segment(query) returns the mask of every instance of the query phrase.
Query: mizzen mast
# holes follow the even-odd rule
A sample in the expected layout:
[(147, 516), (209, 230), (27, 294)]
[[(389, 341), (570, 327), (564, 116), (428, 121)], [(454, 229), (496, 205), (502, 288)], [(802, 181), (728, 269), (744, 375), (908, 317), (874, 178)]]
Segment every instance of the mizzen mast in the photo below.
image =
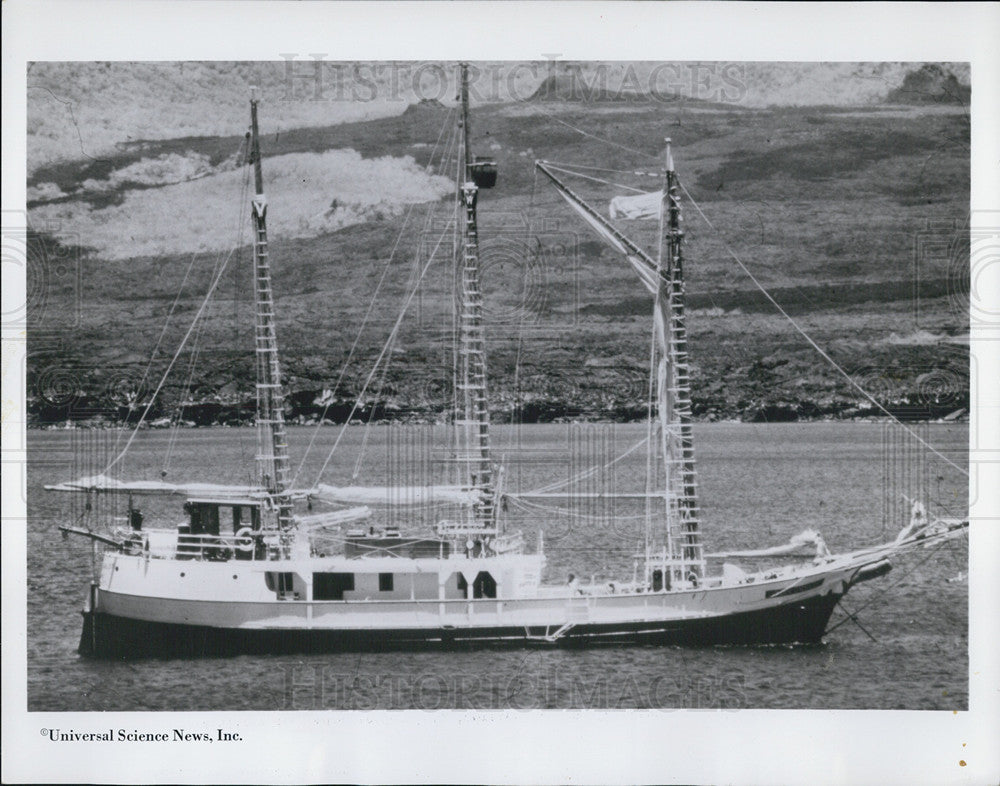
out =
[(250, 156), (254, 168), (255, 194), (252, 201), (255, 319), (257, 457), (258, 481), (274, 498), (279, 528), (285, 530), (292, 525), (292, 510), (288, 490), (289, 465), (283, 407), (284, 401), (276, 336), (274, 303), (269, 262), (266, 223), (267, 201), (264, 193), (258, 124), (256, 88), (252, 88)]

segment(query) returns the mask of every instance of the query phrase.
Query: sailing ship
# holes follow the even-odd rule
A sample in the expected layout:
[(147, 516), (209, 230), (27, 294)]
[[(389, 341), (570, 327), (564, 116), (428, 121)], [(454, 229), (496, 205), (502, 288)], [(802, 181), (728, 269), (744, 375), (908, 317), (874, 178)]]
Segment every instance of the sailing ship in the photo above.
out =
[[(535, 164), (579, 215), (621, 254), (653, 297), (655, 353), (651, 366), (655, 395), (648, 448), (658, 456), (663, 490), (651, 495), (663, 537), (648, 535), (639, 555), (641, 566), (630, 579), (612, 583), (546, 582), (543, 540), (529, 550), (521, 533), (508, 531), (501, 512), (507, 495), (491, 448), (486, 343), (477, 213), (479, 194), (497, 183), (496, 163), (471, 154), (467, 71), (460, 66), (460, 118), (461, 142), (455, 206), (462, 232), (455, 261), (457, 345), (454, 465), (461, 470), (461, 483), (398, 489), (317, 485), (304, 489), (292, 488), (267, 230), (268, 203), (265, 196), (256, 93), (250, 100), (250, 152), (255, 188), (251, 202), (257, 410), (257, 482), (246, 486), (117, 479), (103, 473), (46, 488), (88, 495), (110, 494), (129, 501), (125, 524), (109, 531), (66, 525), (63, 533), (87, 536), (104, 553), (84, 606), (80, 653), (101, 657), (300, 652), (484, 645), (588, 646), (601, 644), (742, 645), (820, 642), (838, 601), (856, 584), (886, 574), (893, 554), (964, 534), (967, 520), (930, 518), (917, 507), (911, 522), (893, 542), (833, 555), (817, 535), (807, 536), (789, 548), (810, 547), (813, 553), (790, 564), (748, 571), (727, 562), (714, 574), (708, 566), (720, 556), (704, 553), (698, 504), (685, 314), (680, 194), (668, 139), (660, 191), (618, 208), (649, 210), (660, 219), (659, 254), (650, 256), (562, 182), (546, 162)], [(425, 534), (367, 525), (373, 507), (393, 495), (458, 506), (462, 513)], [(181, 495), (181, 523), (154, 527), (131, 502), (141, 494)], [(336, 554), (315, 545), (315, 532), (343, 532)], [(332, 509), (316, 514), (300, 508), (326, 502)], [(750, 557), (782, 554), (782, 547), (743, 554)]]

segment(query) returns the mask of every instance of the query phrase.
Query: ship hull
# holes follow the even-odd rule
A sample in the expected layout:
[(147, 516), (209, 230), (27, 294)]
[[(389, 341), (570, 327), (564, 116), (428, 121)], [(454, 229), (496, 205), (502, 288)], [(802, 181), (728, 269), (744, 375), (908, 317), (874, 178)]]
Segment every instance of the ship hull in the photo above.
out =
[(520, 625), (362, 629), (232, 628), (136, 619), (85, 609), (80, 653), (101, 658), (184, 657), (229, 656), (241, 654), (277, 654), (436, 649), (447, 650), (487, 647), (590, 647), (608, 645), (712, 646), (735, 645), (819, 644), (840, 594), (831, 593), (761, 609), (685, 619), (585, 622), (568, 626)]
[[(617, 586), (525, 585), (510, 577), (536, 576), (541, 561), (531, 557), (420, 560), (316, 558), (279, 562), (146, 559), (138, 555), (108, 554), (99, 581), (90, 586), (80, 649), (86, 655), (117, 658), (469, 648), (482, 647), (582, 647), (631, 644), (691, 646), (801, 644), (820, 643), (835, 605), (851, 586), (888, 570), (888, 563), (877, 553), (857, 558), (845, 557), (727, 580), (719, 578), (657, 591), (624, 590)], [(354, 590), (338, 589), (339, 600), (320, 597), (331, 593), (324, 577), (347, 575)], [(291, 581), (274, 582), (274, 575), (291, 577)], [(304, 576), (313, 578), (309, 585), (295, 583)], [(369, 579), (383, 580), (381, 593)], [(495, 584), (483, 580), (492, 574), (500, 578)], [(330, 571), (349, 567), (352, 575)], [(459, 590), (459, 575), (468, 577)], [(395, 565), (395, 575), (382, 572)]]

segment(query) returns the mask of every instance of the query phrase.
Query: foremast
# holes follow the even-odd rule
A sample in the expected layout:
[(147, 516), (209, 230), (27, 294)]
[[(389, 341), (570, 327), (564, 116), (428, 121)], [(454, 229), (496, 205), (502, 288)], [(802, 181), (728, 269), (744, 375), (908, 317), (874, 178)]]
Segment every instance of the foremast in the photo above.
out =
[(663, 240), (657, 262), (658, 282), (654, 315), (658, 337), (659, 356), (657, 374), (658, 405), (662, 454), (664, 459), (666, 478), (666, 504), (668, 548), (672, 558), (671, 572), (675, 580), (700, 580), (704, 573), (704, 562), (701, 542), (692, 421), (689, 362), (685, 318), (685, 294), (683, 274), (683, 235), (678, 183), (671, 152), (671, 140), (666, 138), (663, 202), (660, 213), (660, 234)]
[(284, 419), (284, 399), (276, 334), (274, 301), (269, 261), (266, 223), (267, 201), (264, 193), (258, 122), (258, 98), (254, 87), (251, 96), (250, 158), (254, 169), (255, 192), (252, 202), (255, 321), (256, 391), (257, 452), (256, 457), (258, 480), (272, 497), (277, 515), (277, 527), (285, 533), (292, 525), (292, 504), (288, 493), (289, 469), (286, 429)]
[(476, 178), (476, 162), (471, 152), (470, 139), (468, 73), (467, 64), (459, 65), (462, 139), (461, 170), (457, 188), (462, 231), (461, 246), (456, 255), (458, 328), (456, 411), (455, 425), (458, 431), (457, 460), (463, 471), (463, 484), (478, 492), (479, 500), (471, 509), (467, 525), (470, 530), (487, 535), (495, 535), (497, 531), (495, 472), (491, 455), (487, 379), (487, 367), (477, 220), (477, 200), (480, 186)]
[(685, 319), (681, 215), (679, 187), (668, 140), (666, 147), (659, 229), (661, 241), (657, 260), (650, 256), (562, 182), (542, 160), (535, 165), (554, 185), (569, 205), (607, 241), (622, 253), (654, 297), (654, 348), (653, 367), (656, 377), (655, 447), (664, 462), (666, 545), (661, 558), (651, 552), (647, 543), (647, 580), (651, 580), (653, 570), (670, 577), (670, 587), (681, 581), (699, 583), (704, 575), (704, 558), (700, 534), (694, 447), (691, 419), (690, 378)]

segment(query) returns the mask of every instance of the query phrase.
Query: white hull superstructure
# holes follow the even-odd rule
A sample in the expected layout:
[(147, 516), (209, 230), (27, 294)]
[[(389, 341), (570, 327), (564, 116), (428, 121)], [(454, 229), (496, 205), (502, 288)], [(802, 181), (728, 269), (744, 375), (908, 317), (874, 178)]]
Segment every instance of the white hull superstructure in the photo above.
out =
[[(311, 638), (329, 648), (321, 633), (342, 634), (342, 647), (349, 648), (359, 639), (377, 639), (388, 645), (474, 640), (567, 642), (582, 637), (667, 637), (677, 641), (732, 642), (814, 641), (821, 635), (836, 602), (865, 566), (843, 559), (779, 574), (749, 576), (735, 584), (656, 592), (537, 585), (542, 561), (532, 556), (450, 560), (410, 559), (405, 566), (393, 565), (393, 558), (377, 558), (364, 565), (336, 559), (252, 563), (181, 562), (120, 554), (105, 560), (100, 583), (94, 587), (88, 617), (97, 629), (110, 623), (119, 631), (115, 637), (95, 636), (93, 650), (109, 654), (135, 650), (143, 637), (123, 636), (123, 621), (138, 623), (136, 630), (177, 627), (174, 644), (182, 650), (209, 634), (218, 637), (207, 650), (227, 649), (228, 640), (253, 633), (300, 631), (306, 638), (288, 642), (291, 649), (309, 648)], [(326, 576), (351, 577), (341, 599), (314, 599), (316, 590)], [(496, 573), (501, 579), (484, 594), (475, 582)], [(786, 613), (773, 616), (778, 627), (761, 624), (765, 617), (784, 608)], [(755, 620), (755, 628), (730, 617), (736, 612)], [(378, 583), (392, 575), (392, 589)], [(864, 564), (876, 567), (882, 560), (877, 557)]]
[(101, 656), (152, 654), (225, 654), (237, 652), (291, 652), (484, 644), (577, 646), (597, 643), (726, 644), (810, 643), (819, 641), (838, 600), (856, 583), (882, 575), (890, 569), (887, 557), (903, 549), (961, 535), (965, 523), (951, 520), (885, 545), (849, 554), (823, 557), (797, 566), (707, 580), (704, 584), (679, 588), (629, 586), (541, 585), (542, 556), (517, 554), (478, 558), (465, 556), (413, 558), (377, 556), (257, 560), (177, 559), (152, 555), (144, 544), (130, 553), (108, 553), (88, 601), (81, 650)]

